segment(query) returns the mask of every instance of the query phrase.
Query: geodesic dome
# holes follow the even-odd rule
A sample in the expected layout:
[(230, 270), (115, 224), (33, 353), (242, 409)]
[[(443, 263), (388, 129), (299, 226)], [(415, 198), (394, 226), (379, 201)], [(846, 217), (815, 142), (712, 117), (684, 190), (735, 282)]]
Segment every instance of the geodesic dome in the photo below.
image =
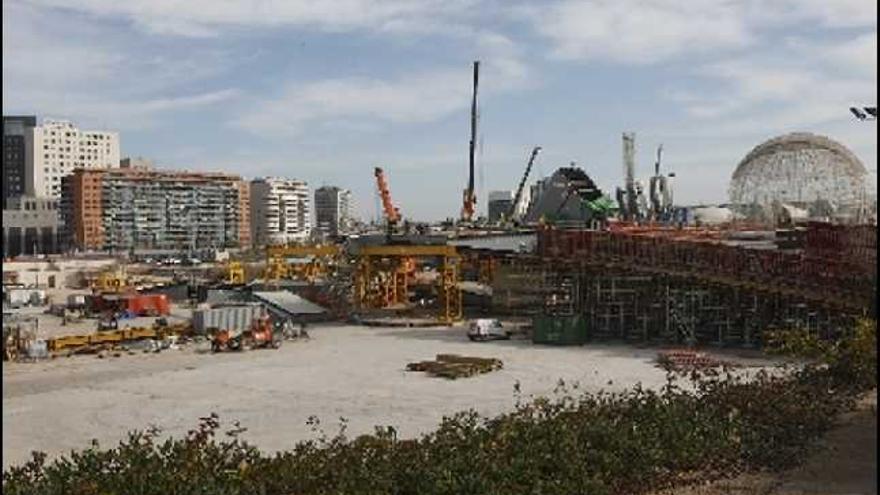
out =
[(834, 208), (856, 205), (865, 200), (865, 180), (867, 172), (864, 166), (856, 156), (841, 144), (826, 137), (809, 133), (791, 133), (771, 139), (755, 147), (739, 164), (733, 174), (729, 192), (731, 202), (736, 205), (756, 205), (769, 209), (775, 202), (805, 207), (818, 202), (830, 203)]

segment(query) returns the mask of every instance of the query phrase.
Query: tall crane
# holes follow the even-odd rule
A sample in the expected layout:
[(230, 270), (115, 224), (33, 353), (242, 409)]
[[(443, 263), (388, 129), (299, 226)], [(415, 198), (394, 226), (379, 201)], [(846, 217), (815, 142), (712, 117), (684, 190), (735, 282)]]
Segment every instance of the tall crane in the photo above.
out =
[(374, 174), (376, 178), (377, 186), (382, 202), (384, 214), (386, 220), (389, 235), (394, 229), (401, 217), (399, 209), (393, 205), (390, 192), (386, 181), (383, 169), (380, 167), (375, 167)]
[(463, 205), (461, 215), (462, 220), (468, 222), (472, 220), (476, 205), (476, 197), (474, 189), (474, 174), (475, 152), (477, 117), (477, 95), (479, 68), (480, 61), (473, 61), (473, 92), (471, 110), (471, 132), (469, 150), (469, 175), (467, 188), (464, 192), (463, 197)]
[(508, 219), (514, 219), (517, 211), (520, 207), (520, 202), (522, 199), (523, 191), (534, 162), (538, 154), (543, 148), (539, 146), (535, 146), (532, 151), (524, 173), (516, 191), (515, 196), (508, 215)]

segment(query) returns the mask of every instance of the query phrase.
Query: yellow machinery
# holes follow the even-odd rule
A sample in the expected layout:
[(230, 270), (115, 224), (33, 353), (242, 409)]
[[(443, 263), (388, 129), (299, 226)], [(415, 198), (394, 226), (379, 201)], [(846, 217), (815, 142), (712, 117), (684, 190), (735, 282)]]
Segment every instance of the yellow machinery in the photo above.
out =
[(129, 279), (123, 267), (117, 270), (111, 270), (103, 272), (95, 279), (91, 282), (91, 287), (93, 291), (105, 293), (108, 292), (121, 292), (126, 290), (129, 286)]
[(355, 275), (355, 301), (358, 307), (376, 309), (406, 305), (408, 301), (409, 281), (415, 268), (415, 261), (419, 258), (437, 258), (441, 261), (437, 283), (437, 288), (440, 300), (440, 321), (450, 324), (462, 318), (462, 298), (458, 282), (460, 258), (454, 246), (442, 245), (378, 245), (376, 246), (365, 246), (360, 249), (358, 265)]
[(227, 272), (226, 283), (233, 285), (242, 285), (246, 283), (245, 269), (240, 261), (228, 261), (226, 268)]
[[(281, 279), (290, 279), (304, 281), (312, 283), (317, 279), (327, 276), (332, 265), (340, 256), (342, 252), (340, 246), (331, 244), (314, 246), (267, 246), (266, 251), (266, 267), (265, 278), (267, 282), (276, 282)], [(287, 260), (291, 258), (303, 258), (303, 263), (292, 263)]]

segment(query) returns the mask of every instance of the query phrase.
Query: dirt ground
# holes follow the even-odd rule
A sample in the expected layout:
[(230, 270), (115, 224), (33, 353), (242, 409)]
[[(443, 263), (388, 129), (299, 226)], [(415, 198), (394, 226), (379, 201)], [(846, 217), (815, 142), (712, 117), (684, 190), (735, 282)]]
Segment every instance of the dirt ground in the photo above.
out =
[[(185, 349), (101, 359), (91, 356), (77, 356), (36, 363), (3, 363), (3, 466), (21, 462), (35, 449), (56, 455), (87, 446), (93, 437), (106, 446), (114, 445), (130, 430), (155, 425), (174, 435), (181, 435), (197, 424), (199, 417), (216, 411), (225, 424), (238, 419), (248, 430), (245, 437), (267, 452), (292, 447), (296, 441), (316, 437), (306, 422), (311, 414), (319, 417), (328, 433), (336, 433), (340, 416), (349, 419), (348, 434), (370, 433), (374, 425), (394, 425), (404, 437), (432, 430), (444, 415), (472, 408), (487, 415), (511, 409), (515, 403), (514, 385), (519, 381), (523, 396), (550, 394), (561, 379), (590, 390), (625, 388), (640, 382), (651, 388), (664, 384), (665, 374), (654, 365), (657, 349), (641, 349), (620, 345), (594, 345), (574, 348), (537, 346), (523, 340), (476, 343), (468, 341), (464, 328), (372, 328), (352, 326), (323, 326), (310, 329), (311, 340), (285, 343), (280, 350), (255, 350), (243, 353), (209, 354), (206, 343)], [(408, 362), (432, 359), (440, 352), (503, 359), (503, 370), (452, 382), (403, 369)]]
[(781, 474), (751, 474), (698, 487), (690, 487), (661, 492), (656, 495), (872, 495), (877, 494), (877, 396), (876, 390), (861, 401), (857, 410), (842, 416), (839, 425), (828, 434), (803, 465)]

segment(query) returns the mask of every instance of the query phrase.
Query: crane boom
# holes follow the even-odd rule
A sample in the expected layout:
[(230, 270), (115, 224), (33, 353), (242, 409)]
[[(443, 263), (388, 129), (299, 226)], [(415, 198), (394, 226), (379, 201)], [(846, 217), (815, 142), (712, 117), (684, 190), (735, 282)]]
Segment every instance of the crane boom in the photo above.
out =
[(480, 61), (474, 61), (473, 66), (473, 92), (471, 110), (471, 133), (469, 147), (469, 173), (467, 189), (464, 192), (462, 212), (461, 215), (463, 220), (470, 221), (475, 210), (476, 198), (474, 188), (474, 176), (475, 154), (476, 139), (477, 117), (477, 94), (479, 70)]
[(529, 175), (535, 159), (538, 154), (542, 149), (540, 146), (535, 146), (532, 151), (523, 176), (519, 184), (510, 210), (508, 216), (509, 220), (513, 218), (519, 206), (522, 196), (523, 191)]
[(398, 208), (393, 205), (390, 192), (386, 181), (383, 169), (379, 167), (375, 167), (374, 173), (376, 178), (377, 186), (382, 202), (384, 214), (389, 226), (394, 225), (399, 221), (401, 216)]

